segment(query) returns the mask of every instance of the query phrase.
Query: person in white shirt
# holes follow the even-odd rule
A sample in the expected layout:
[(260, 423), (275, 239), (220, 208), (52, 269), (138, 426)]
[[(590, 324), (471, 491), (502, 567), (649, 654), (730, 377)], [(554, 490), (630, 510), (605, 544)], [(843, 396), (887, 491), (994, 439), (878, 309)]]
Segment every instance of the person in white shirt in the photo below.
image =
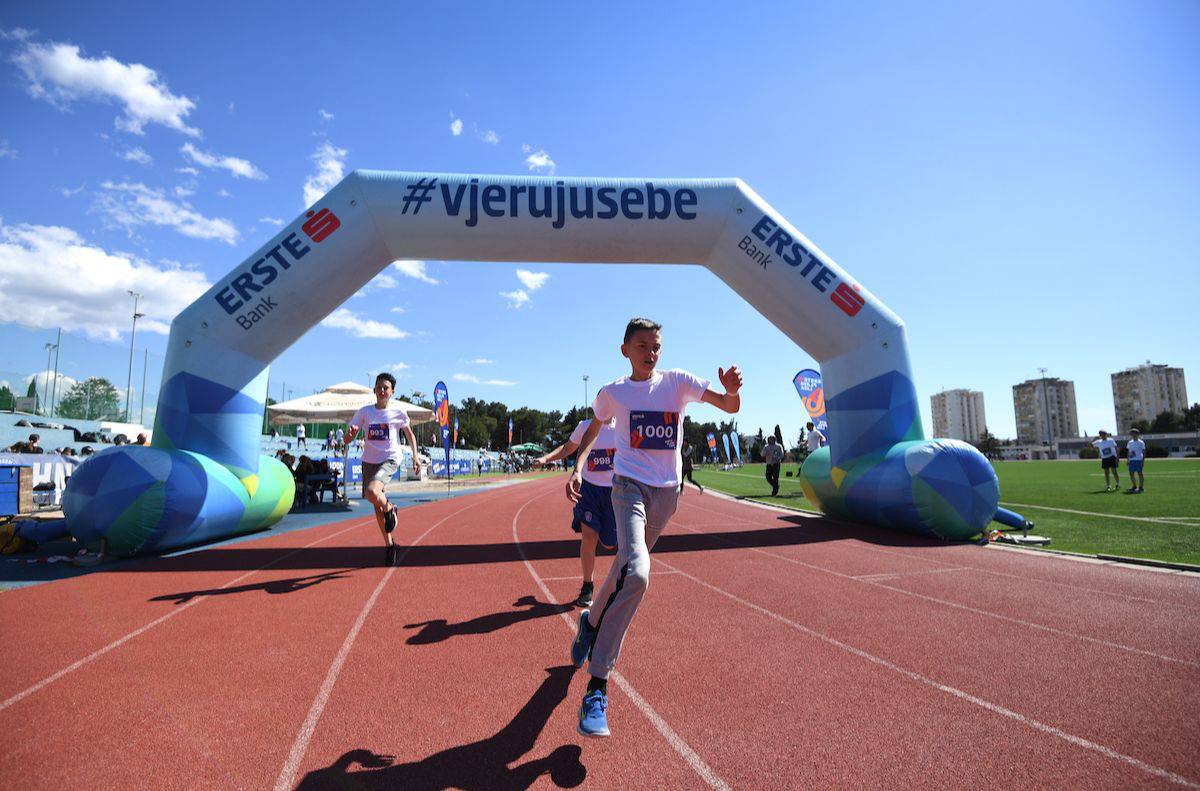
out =
[[(618, 553), (595, 597), (601, 611), (592, 608), (582, 611), (577, 635), (571, 647), (571, 660), (578, 668), (590, 656), (590, 680), (579, 714), (577, 731), (584, 736), (609, 736), (607, 721), (607, 678), (614, 668), (628, 628), (648, 586), (650, 566), (649, 553), (677, 507), (682, 465), (681, 454), (683, 413), (689, 403), (703, 401), (732, 414), (739, 411), (742, 375), (736, 366), (718, 370), (718, 377), (726, 392), (719, 393), (710, 388), (710, 382), (681, 370), (656, 371), (662, 348), (661, 325), (644, 318), (635, 318), (626, 325), (621, 351), (631, 364), (631, 374), (604, 386), (594, 398), (594, 419), (579, 441), (585, 459), (604, 425), (615, 420), (616, 450), (611, 500), (616, 518)], [(579, 500), (582, 473), (578, 466), (568, 479), (567, 496), (573, 501)]]
[(306, 430), (304, 424), (298, 424), (296, 429), (297, 447), (297, 452), (302, 445), (307, 451), (306, 436)]
[(398, 553), (391, 535), (397, 524), (396, 508), (386, 498), (386, 487), (399, 468), (402, 452), (399, 433), (403, 431), (412, 453), (412, 467), (414, 474), (419, 477), (421, 468), (415, 437), (410, 426), (407, 414), (401, 409), (388, 405), (395, 388), (395, 379), (391, 374), (383, 373), (377, 376), (375, 383), (376, 404), (361, 407), (351, 419), (346, 441), (353, 442), (361, 431), (367, 437), (363, 453), (362, 470), (363, 496), (374, 506), (377, 523), (385, 541), (385, 566), (395, 564)]
[(766, 445), (763, 450), (763, 458), (766, 463), (765, 470), (765, 477), (772, 489), (771, 496), (777, 496), (779, 488), (779, 475), (784, 453), (782, 446), (778, 444), (775, 436), (771, 434)]
[(1144, 475), (1143, 470), (1146, 448), (1145, 443), (1141, 438), (1139, 429), (1135, 428), (1131, 430), (1131, 438), (1127, 444), (1127, 465), (1132, 487), (1130, 491), (1136, 493), (1144, 493)]
[[(576, 463), (577, 468), (582, 467), (582, 482), (579, 501), (574, 505), (571, 529), (581, 535), (580, 555), (583, 579), (580, 591), (573, 605), (587, 608), (592, 604), (594, 591), (593, 574), (598, 543), (609, 549), (614, 549), (617, 545), (615, 517), (611, 497), (616, 438), (612, 422), (601, 427), (593, 447), (585, 458), (581, 453)], [(578, 423), (567, 442), (535, 460), (534, 465), (544, 465), (566, 458), (575, 452), (592, 420), (587, 418)]]
[[(1099, 439), (1092, 442), (1092, 445), (1098, 449), (1102, 468), (1105, 476), (1106, 492), (1118, 491), (1120, 486), (1118, 460), (1118, 449), (1116, 441), (1105, 431), (1101, 430), (1099, 434)], [(1115, 482), (1115, 486), (1110, 484), (1110, 473)]]
[(824, 446), (827, 442), (825, 435), (819, 430), (815, 428), (814, 424), (811, 421), (806, 424), (806, 442), (807, 448), (810, 453)]

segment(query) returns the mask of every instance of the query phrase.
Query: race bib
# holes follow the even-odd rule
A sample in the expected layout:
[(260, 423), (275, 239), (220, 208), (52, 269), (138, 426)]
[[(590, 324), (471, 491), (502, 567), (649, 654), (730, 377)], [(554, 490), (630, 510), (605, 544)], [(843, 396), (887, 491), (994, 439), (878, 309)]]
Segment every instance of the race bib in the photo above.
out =
[(630, 447), (643, 450), (675, 450), (677, 446), (679, 412), (639, 411), (630, 413), (629, 421), (630, 431)]
[(389, 424), (369, 424), (367, 428), (367, 439), (374, 441), (388, 441), (390, 438)]
[(1112, 449), (1106, 447), (1101, 449), (1101, 455), (1106, 458), (1110, 457), (1114, 455)]
[(587, 461), (587, 470), (590, 472), (609, 472), (613, 471), (613, 461), (615, 454), (615, 449), (593, 449), (589, 454)]

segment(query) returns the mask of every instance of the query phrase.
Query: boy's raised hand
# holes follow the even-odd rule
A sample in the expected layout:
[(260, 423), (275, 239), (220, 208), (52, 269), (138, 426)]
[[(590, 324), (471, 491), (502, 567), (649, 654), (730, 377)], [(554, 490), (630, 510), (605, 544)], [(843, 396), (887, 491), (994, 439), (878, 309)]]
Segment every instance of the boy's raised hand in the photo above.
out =
[(728, 394), (733, 395), (738, 393), (743, 383), (743, 377), (738, 367), (734, 365), (727, 370), (723, 368), (718, 368), (718, 378)]

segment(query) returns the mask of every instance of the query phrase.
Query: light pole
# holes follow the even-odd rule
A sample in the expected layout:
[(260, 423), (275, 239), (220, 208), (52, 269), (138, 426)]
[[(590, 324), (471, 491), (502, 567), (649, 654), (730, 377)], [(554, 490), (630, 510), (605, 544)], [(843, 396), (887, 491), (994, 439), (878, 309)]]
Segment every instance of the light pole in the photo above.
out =
[[(50, 373), (50, 364), (52, 352), (57, 348), (57, 345), (52, 343), (46, 343), (45, 348), (47, 351), (47, 362), (46, 371), (47, 377)], [(42, 395), (48, 395), (49, 387), (49, 379), (44, 377), (44, 387), (45, 393)], [(48, 397), (45, 401), (48, 407)], [(35, 414), (36, 412), (36, 402), (35, 400)], [(46, 413), (43, 409), (43, 414), (47, 414)], [(36, 394), (36, 386), (35, 388), (35, 396)]]
[(61, 343), (61, 328), (59, 328), (55, 345), (53, 384), (51, 390), (50, 409), (49, 414), (53, 415), (56, 403), (59, 365), (59, 359)]
[(148, 364), (148, 349), (144, 349), (144, 356), (143, 379), (143, 385), (141, 395), (141, 403), (139, 419), (139, 423), (144, 425), (144, 412), (146, 389), (146, 384)]
[(134, 298), (134, 304), (129, 362), (127, 381), (125, 414), (124, 417), (125, 422), (129, 422), (130, 416), (131, 392), (132, 372), (134, 352), (134, 346), (136, 334), (136, 321), (145, 314), (137, 312), (138, 302), (143, 295), (128, 289), (127, 293)]
[(589, 376), (585, 374), (582, 378), (584, 386), (585, 397), (583, 407), (586, 411), (588, 403), (588, 386)]

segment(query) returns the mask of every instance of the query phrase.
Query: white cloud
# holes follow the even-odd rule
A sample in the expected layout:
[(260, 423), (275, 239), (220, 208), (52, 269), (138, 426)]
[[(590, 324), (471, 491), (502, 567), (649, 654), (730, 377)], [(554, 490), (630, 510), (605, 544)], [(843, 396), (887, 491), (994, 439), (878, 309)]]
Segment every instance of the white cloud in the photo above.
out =
[(392, 289), (399, 287), (399, 281), (387, 273), (381, 273), (371, 280), (354, 294), (353, 297), (362, 297), (373, 291)]
[(273, 225), (277, 227), (282, 227), (285, 223), (284, 219), (265, 216), (259, 218), (259, 222)]
[(327, 122), (334, 119), (334, 115), (322, 108), (317, 111), (319, 115), (322, 120)]
[(101, 186), (107, 191), (98, 195), (93, 208), (106, 215), (117, 225), (132, 233), (133, 228), (146, 224), (173, 228), (184, 236), (200, 239), (215, 239), (234, 246), (240, 234), (232, 221), (221, 218), (208, 218), (197, 212), (185, 203), (177, 203), (166, 197), (162, 191), (152, 189), (141, 183), (123, 183), (104, 182)]
[(77, 383), (77, 380), (64, 374), (59, 370), (57, 377), (52, 369), (32, 373), (23, 377), (24, 388), (15, 395), (22, 396), (31, 381), (36, 381), (36, 386), (39, 397), (43, 402), (47, 401), (51, 383), (55, 384), (55, 393), (56, 401), (60, 401), (70, 387)]
[(216, 193), (218, 197), (227, 198), (232, 197), (232, 193), (225, 189), (221, 188)]
[(501, 296), (506, 298), (509, 302), (509, 307), (515, 309), (519, 309), (530, 302), (530, 298), (527, 292), (523, 290), (517, 290), (509, 292), (498, 292)]
[(0, 139), (0, 159), (9, 158), (14, 159), (18, 158), (18, 153), (10, 144), (7, 139)]
[(235, 111), (235, 102), (230, 101), (227, 108), (229, 113), (234, 113)]
[(348, 154), (348, 150), (335, 147), (327, 140), (323, 140), (311, 157), (317, 166), (317, 171), (308, 177), (304, 185), (304, 207), (309, 207), (318, 201), (345, 176), (345, 161)]
[(207, 168), (223, 169), (238, 177), (254, 180), (264, 180), (268, 177), (256, 166), (247, 160), (232, 156), (224, 155), (216, 155), (198, 149), (190, 143), (185, 143), (179, 150), (194, 163)]
[(555, 174), (556, 163), (544, 149), (539, 149), (533, 152), (529, 146), (522, 146), (523, 151), (530, 152), (524, 161), (529, 170), (544, 173), (551, 175)]
[(392, 307), (389, 312), (399, 314), (404, 314), (408, 311), (402, 307)]
[(409, 337), (410, 333), (406, 332), (391, 324), (368, 319), (363, 319), (348, 309), (339, 308), (322, 321), (320, 325), (347, 330), (356, 337), (398, 340)]
[(186, 186), (180, 185), (173, 188), (172, 192), (177, 198), (184, 199), (195, 194), (195, 190)]
[(84, 190), (85, 186), (86, 185), (82, 184), (75, 188), (61, 188), (60, 191), (63, 196), (68, 198), (78, 194)]
[(524, 287), (530, 291), (535, 291), (541, 288), (550, 277), (549, 273), (541, 272), (533, 272), (529, 270), (521, 269), (516, 269), (516, 275)]
[(460, 136), (463, 130), (463, 121), (458, 118), (454, 118), (449, 126), (450, 131), (453, 136)]
[(488, 144), (495, 145), (500, 142), (500, 136), (493, 130), (489, 129), (479, 134), (479, 139)]
[(126, 290), (134, 290), (144, 295), (137, 308), (147, 316), (138, 322), (139, 329), (167, 335), (170, 321), (211, 286), (202, 272), (173, 265), (158, 266), (125, 253), (111, 253), (89, 243), (69, 227), (0, 224), (0, 315), (7, 321), (34, 328), (63, 328), (114, 340), (129, 330), (133, 303)]
[(483, 358), (473, 358), (473, 359), (462, 361), (466, 364), (471, 365), (489, 365), (494, 363), (495, 361), (491, 359)]
[(453, 380), (457, 381), (495, 386), (508, 387), (515, 386), (519, 383), (513, 381), (496, 379), (482, 380), (478, 377), (470, 374), (461, 373), (457, 373), (452, 376)]
[(188, 166), (184, 167), (176, 168), (176, 172), (182, 174), (194, 176), (198, 176), (199, 172), (196, 168)]
[(392, 265), (404, 275), (432, 285), (438, 285), (439, 281), (428, 275), (425, 268), (425, 262), (420, 260), (396, 260)]
[(125, 64), (109, 56), (94, 59), (81, 56), (79, 47), (63, 43), (38, 44), (28, 43), (12, 59), (28, 80), (27, 91), (35, 98), (43, 99), (65, 110), (73, 101), (86, 99), (119, 103), (125, 113), (114, 120), (118, 129), (141, 135), (146, 124), (157, 123), (192, 137), (201, 137), (198, 129), (187, 126), (185, 119), (197, 105), (189, 98), (173, 94), (155, 70), (141, 64)]
[(400, 377), (405, 376), (404, 372), (408, 370), (411, 366), (402, 362), (386, 364), (379, 367), (377, 370), (387, 370)]
[(0, 30), (0, 39), (7, 40), (26, 41), (37, 32), (18, 27), (8, 31)]
[(135, 147), (125, 151), (121, 156), (122, 160), (134, 162), (141, 165), (146, 166), (150, 165), (153, 161), (152, 157), (140, 147)]

